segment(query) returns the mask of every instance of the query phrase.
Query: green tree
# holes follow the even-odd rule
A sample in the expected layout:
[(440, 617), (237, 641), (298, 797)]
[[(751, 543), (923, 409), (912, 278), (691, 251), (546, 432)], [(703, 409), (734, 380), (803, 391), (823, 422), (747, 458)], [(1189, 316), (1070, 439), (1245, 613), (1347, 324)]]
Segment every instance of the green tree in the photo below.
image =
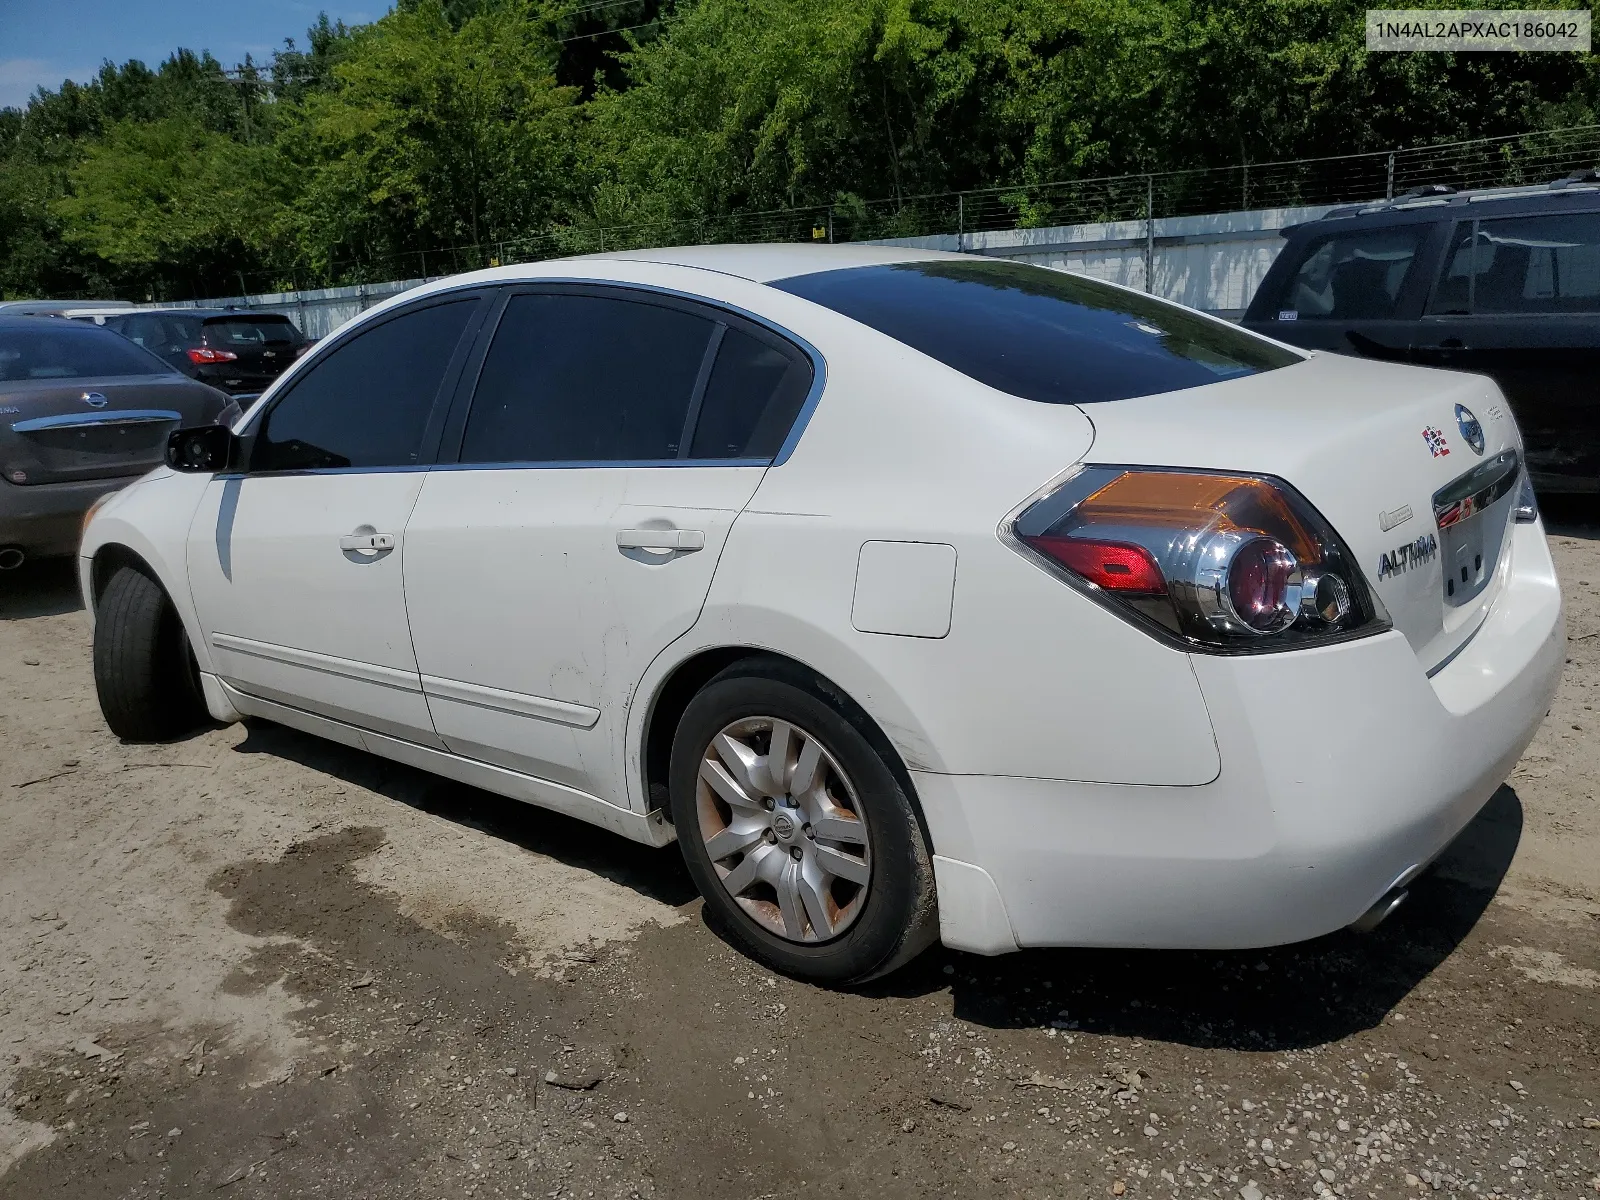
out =
[(439, 0), (419, 0), (354, 33), (332, 73), (336, 87), (311, 94), (281, 129), (279, 143), (299, 191), (290, 214), (303, 260), (324, 272), (349, 259), (381, 263), (407, 251), (514, 238), (554, 222), (570, 201), (576, 151), (577, 90), (554, 82), (554, 46), (525, 4), (509, 2), (485, 7), (453, 28)]
[(81, 161), (71, 170), (71, 192), (56, 203), (67, 241), (117, 269), (126, 277), (160, 281), (172, 287), (187, 283), (199, 292), (235, 289), (243, 265), (254, 265), (270, 253), (274, 216), (274, 153), (271, 148), (237, 142), (187, 117), (173, 117), (151, 122), (118, 121), (86, 149)]

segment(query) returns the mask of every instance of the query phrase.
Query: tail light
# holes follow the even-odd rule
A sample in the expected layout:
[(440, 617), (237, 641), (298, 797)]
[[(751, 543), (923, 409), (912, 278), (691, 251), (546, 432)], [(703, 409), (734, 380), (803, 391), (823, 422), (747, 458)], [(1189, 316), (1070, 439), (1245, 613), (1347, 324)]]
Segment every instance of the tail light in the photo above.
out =
[(186, 352), (191, 361), (197, 364), (205, 364), (232, 361), (236, 360), (238, 356), (234, 352), (201, 346), (203, 347), (189, 348)]
[(1389, 621), (1342, 541), (1309, 503), (1282, 480), (1260, 475), (1152, 468), (1093, 466), (1079, 471), (1059, 487), (1028, 505), (1010, 525), (1015, 543), (1057, 575), (1164, 639), (1195, 649), (1219, 652), (1248, 652), (1282, 649), (1387, 630)]

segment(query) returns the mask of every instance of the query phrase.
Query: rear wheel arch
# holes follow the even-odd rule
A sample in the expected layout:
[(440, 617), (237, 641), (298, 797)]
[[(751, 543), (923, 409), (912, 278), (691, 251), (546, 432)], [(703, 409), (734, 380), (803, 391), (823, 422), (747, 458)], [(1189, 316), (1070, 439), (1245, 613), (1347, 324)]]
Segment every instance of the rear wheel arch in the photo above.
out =
[(796, 658), (772, 650), (748, 646), (727, 646), (700, 650), (676, 666), (656, 689), (646, 716), (641, 762), (648, 804), (670, 822), (672, 817), (668, 800), (671, 751), (680, 720), (690, 701), (712, 680), (734, 665), (747, 665), (758, 671), (764, 666), (774, 674), (819, 691), (855, 725), (887, 765), (912, 805), (922, 837), (930, 853), (937, 852), (920, 799), (902, 756), (875, 719), (847, 691), (822, 672)]

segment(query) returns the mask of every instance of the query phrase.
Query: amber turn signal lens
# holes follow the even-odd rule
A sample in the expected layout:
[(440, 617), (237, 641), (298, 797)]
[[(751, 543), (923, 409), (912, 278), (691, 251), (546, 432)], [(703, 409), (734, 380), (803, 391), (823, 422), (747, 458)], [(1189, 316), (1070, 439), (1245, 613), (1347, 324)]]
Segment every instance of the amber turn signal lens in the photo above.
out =
[(1238, 531), (1270, 536), (1288, 546), (1302, 563), (1317, 561), (1316, 539), (1300, 524), (1279, 491), (1265, 480), (1245, 476), (1175, 472), (1129, 472), (1123, 473), (1084, 500), (1075, 511), (1080, 525), (1130, 525), (1223, 532)]

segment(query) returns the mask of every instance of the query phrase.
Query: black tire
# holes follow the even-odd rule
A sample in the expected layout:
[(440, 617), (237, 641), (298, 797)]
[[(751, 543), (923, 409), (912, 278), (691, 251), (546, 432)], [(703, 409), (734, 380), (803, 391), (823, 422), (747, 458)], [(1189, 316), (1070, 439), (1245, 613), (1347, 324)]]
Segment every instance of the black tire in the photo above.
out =
[(131, 742), (159, 742), (178, 737), (202, 725), (207, 717), (194, 658), (182, 622), (162, 588), (147, 573), (126, 565), (114, 573), (97, 606), (93, 651), (93, 665), (98, 700), (107, 724), (118, 737)]
[[(741, 660), (712, 679), (690, 702), (680, 720), (672, 750), (669, 779), (672, 812), (683, 857), (717, 927), (746, 954), (784, 974), (828, 985), (855, 985), (885, 975), (910, 961), (937, 938), (937, 908), (930, 852), (913, 802), (892, 763), (892, 751), (865, 713), (813, 673), (780, 659)], [(706, 850), (698, 812), (697, 788), (701, 761), (713, 738), (731, 723), (763, 715), (790, 722), (817, 737), (853, 783), (857, 804), (871, 840), (871, 875), (859, 913), (844, 931), (829, 940), (799, 943), (770, 931), (745, 911), (726, 890)]]

